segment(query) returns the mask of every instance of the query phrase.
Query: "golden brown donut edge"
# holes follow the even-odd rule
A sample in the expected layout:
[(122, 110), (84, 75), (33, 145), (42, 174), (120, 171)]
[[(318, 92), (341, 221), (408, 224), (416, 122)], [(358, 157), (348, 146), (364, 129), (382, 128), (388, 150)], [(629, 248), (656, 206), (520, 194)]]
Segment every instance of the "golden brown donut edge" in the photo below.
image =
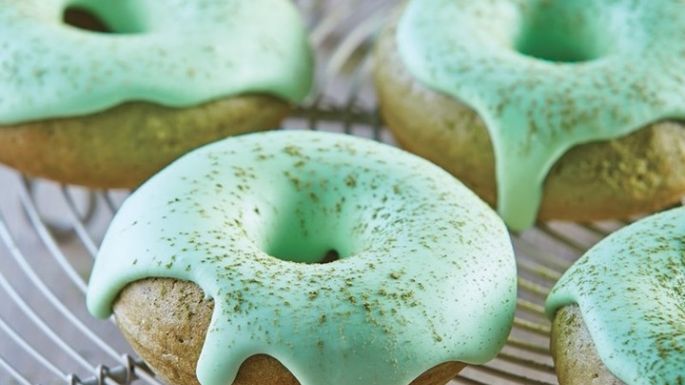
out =
[[(206, 334), (213, 310), (213, 300), (205, 298), (202, 290), (194, 283), (167, 278), (149, 278), (132, 283), (124, 288), (114, 304), (114, 312), (118, 326), (134, 349), (156, 373), (170, 385), (200, 385), (194, 372)], [(256, 355), (247, 359), (241, 366), (233, 385), (300, 385), (292, 373), (273, 357), (266, 355)], [(465, 365), (457, 362), (447, 362), (430, 369), (413, 381), (410, 385), (444, 385), (457, 375)]]
[(123, 104), (98, 113), (84, 116), (44, 120), (0, 127), (0, 162), (33, 176), (43, 177), (66, 183), (98, 188), (133, 188), (186, 152), (203, 145), (233, 135), (276, 128), (291, 109), (291, 105), (274, 97), (263, 95), (244, 95), (221, 99), (190, 108), (171, 108), (145, 102), (132, 102)]
[(606, 367), (599, 357), (595, 345), (583, 320), (579, 307), (575, 305), (571, 305), (558, 310), (553, 321), (550, 346), (557, 374), (561, 385), (625, 385), (622, 381), (616, 378)]

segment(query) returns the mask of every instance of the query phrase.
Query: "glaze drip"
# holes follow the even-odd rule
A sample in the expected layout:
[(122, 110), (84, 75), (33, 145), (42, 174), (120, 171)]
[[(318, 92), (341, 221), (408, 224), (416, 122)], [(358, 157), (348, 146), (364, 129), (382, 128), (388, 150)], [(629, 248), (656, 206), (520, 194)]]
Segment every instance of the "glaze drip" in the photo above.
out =
[(558, 309), (577, 303), (602, 361), (613, 374), (627, 385), (656, 385), (679, 384), (685, 381), (685, 208), (677, 208), (642, 220), (613, 234), (595, 246), (569, 269), (555, 286), (546, 302), (546, 314), (552, 319)]
[[(253, 354), (269, 354), (283, 363), (303, 385), (347, 385), (352, 384), (391, 385), (408, 384), (426, 370), (447, 361), (481, 364), (493, 358), (505, 343), (511, 327), (516, 300), (516, 274), (513, 253), (504, 224), (490, 208), (446, 172), (424, 160), (388, 146), (348, 136), (313, 132), (283, 131), (235, 137), (197, 150), (175, 162), (132, 194), (115, 217), (103, 243), (90, 280), (87, 300), (89, 310), (98, 317), (109, 317), (116, 294), (129, 283), (148, 277), (168, 277), (196, 282), (214, 301), (214, 312), (196, 372), (202, 385), (230, 385), (241, 363)], [(342, 259), (324, 264), (314, 263), (330, 248), (338, 251)]]
[(498, 187), (498, 210), (509, 226), (516, 230), (526, 229), (534, 223), (540, 203), (545, 176), (556, 161), (569, 149), (578, 144), (620, 137), (661, 119), (685, 117), (685, 15), (685, 2), (673, 0), (640, 1), (624, 0), (599, 1), (589, 0), (487, 0), (481, 1), (411, 0), (406, 8), (397, 28), (398, 49), (405, 65), (418, 80), (430, 88), (448, 94), (476, 110), (486, 123), (494, 146)]
[[(247, 93), (265, 93), (293, 102), (300, 102), (309, 91), (313, 68), (307, 33), (294, 6), (288, 0), (199, 0), (190, 2), (178, 0), (24, 0), (20, 1), (0, 0), (0, 124), (7, 125), (42, 119), (84, 115), (101, 111), (127, 101), (146, 101), (172, 107), (189, 107), (220, 98)], [(75, 7), (92, 12), (116, 33), (104, 34), (75, 28), (62, 22), (63, 14), (68, 7)]]

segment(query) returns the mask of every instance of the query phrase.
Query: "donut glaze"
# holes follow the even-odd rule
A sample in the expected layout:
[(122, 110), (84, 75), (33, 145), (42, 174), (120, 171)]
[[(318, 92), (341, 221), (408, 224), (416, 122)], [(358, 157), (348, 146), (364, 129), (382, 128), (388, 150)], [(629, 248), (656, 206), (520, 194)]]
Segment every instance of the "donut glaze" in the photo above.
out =
[(552, 319), (558, 310), (568, 305), (577, 304), (602, 361), (613, 374), (627, 385), (664, 385), (685, 383), (685, 253), (685, 208), (678, 208), (646, 218), (615, 233), (599, 243), (569, 269), (555, 286), (546, 302), (546, 313)]
[[(446, 172), (422, 159), (392, 147), (349, 136), (318, 132), (282, 131), (234, 137), (190, 153), (159, 173), (130, 196), (114, 219), (101, 248), (90, 281), (87, 300), (90, 313), (103, 318), (110, 316), (113, 301), (127, 284), (148, 277), (167, 277), (195, 282), (214, 302), (214, 312), (197, 368), (197, 377), (203, 385), (230, 385), (242, 361), (256, 354), (267, 354), (279, 360), (304, 385), (393, 385), (408, 384), (426, 370), (450, 360), (479, 365), (493, 358), (503, 346), (511, 329), (516, 299), (516, 271), (512, 248), (504, 224), (487, 205)], [(318, 263), (331, 248), (339, 252), (341, 259), (328, 263)]]
[(476, 110), (487, 126), (492, 142), (496, 159), (498, 210), (510, 227), (516, 230), (525, 229), (534, 223), (541, 199), (543, 182), (548, 171), (569, 148), (582, 143), (617, 138), (659, 120), (685, 118), (685, 4), (676, 0), (486, 0), (410, 0), (399, 22), (396, 36), (400, 55), (409, 72), (428, 88), (445, 93)]
[[(200, 0), (196, 1), (160, 0), (0, 0), (0, 124), (8, 125), (50, 118), (85, 115), (101, 111), (127, 101), (148, 101), (171, 107), (189, 107), (220, 98), (245, 93), (266, 93), (293, 102), (300, 101), (309, 91), (312, 75), (312, 59), (305, 29), (295, 7), (288, 0)], [(67, 6), (80, 6), (100, 16), (116, 33), (96, 33), (75, 28), (63, 23), (62, 16)]]

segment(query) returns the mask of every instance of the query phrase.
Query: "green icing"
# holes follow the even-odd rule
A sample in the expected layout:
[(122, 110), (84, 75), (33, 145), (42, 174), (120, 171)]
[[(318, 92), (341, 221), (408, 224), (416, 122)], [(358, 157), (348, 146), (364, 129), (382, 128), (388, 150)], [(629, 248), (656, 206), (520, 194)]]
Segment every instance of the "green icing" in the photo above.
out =
[[(196, 282), (216, 304), (196, 373), (202, 385), (230, 385), (242, 361), (257, 352), (277, 357), (304, 385), (395, 385), (406, 384), (431, 367), (450, 360), (478, 364), (491, 360), (504, 345), (512, 324), (516, 300), (516, 274), (513, 253), (504, 224), (490, 208), (446, 172), (424, 160), (394, 148), (366, 140), (343, 135), (297, 131), (282, 131), (235, 137), (192, 152), (158, 174), (131, 195), (115, 217), (103, 243), (91, 277), (87, 300), (91, 313), (102, 318), (110, 316), (112, 302), (124, 285), (145, 277), (171, 277)], [(339, 251), (341, 259), (331, 263), (316, 264), (330, 248)]]
[[(13, 124), (27, 121), (94, 113), (127, 101), (146, 101), (174, 107), (188, 107), (219, 98), (242, 93), (268, 93), (292, 102), (300, 101), (308, 93), (312, 77), (312, 60), (306, 31), (294, 6), (285, 0), (164, 0), (0, 0), (0, 124)], [(80, 6), (100, 16), (116, 33), (96, 33), (75, 28), (61, 22), (63, 13), (68, 6)]]
[(533, 225), (540, 204), (544, 179), (550, 168), (570, 147), (583, 143), (619, 137), (662, 118), (685, 118), (685, 2), (678, 0), (459, 0), (411, 0), (399, 22), (397, 33), (399, 52), (409, 71), (421, 82), (432, 89), (446, 93), (475, 109), (486, 122), (494, 147), (498, 188), (498, 210), (509, 226), (518, 231)]
[(627, 385), (668, 385), (685, 384), (685, 208), (678, 208), (646, 218), (613, 234), (595, 246), (568, 271), (555, 286), (547, 300), (546, 310), (551, 319), (557, 310), (571, 304), (578, 304), (601, 359), (610, 371)]

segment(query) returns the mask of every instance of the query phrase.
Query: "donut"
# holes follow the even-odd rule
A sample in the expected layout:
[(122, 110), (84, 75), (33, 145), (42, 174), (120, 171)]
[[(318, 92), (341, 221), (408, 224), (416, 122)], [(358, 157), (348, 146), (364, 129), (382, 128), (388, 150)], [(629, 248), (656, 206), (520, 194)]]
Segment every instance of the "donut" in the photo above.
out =
[(374, 74), (382, 115), (401, 146), (445, 168), (499, 210), (508, 226), (516, 231), (528, 228), (537, 220), (558, 219), (580, 221), (620, 218), (654, 211), (676, 203), (685, 192), (685, 131), (680, 120), (685, 116), (685, 63), (676, 52), (685, 52), (685, 3), (680, 1), (506, 0), (483, 1), (411, 0), (389, 22), (376, 44)]
[(592, 248), (566, 272), (554, 287), (546, 301), (546, 313), (553, 322), (551, 348), (560, 385), (600, 384), (641, 385), (680, 384), (685, 382), (685, 313), (683, 306), (685, 282), (685, 265), (683, 240), (685, 235), (685, 208), (677, 208), (641, 220), (612, 234)]
[(97, 187), (134, 187), (177, 157), (193, 148), (232, 135), (275, 128), (295, 104), (307, 95), (312, 79), (312, 57), (305, 28), (295, 7), (288, 0), (210, 0), (198, 2), (144, 0), (132, 2), (88, 0), (73, 1), (59, 0), (9, 0), (0, 9), (0, 161), (30, 175), (50, 178), (61, 182)]
[(107, 232), (88, 284), (87, 305), (92, 314), (103, 319), (114, 313), (119, 327), (145, 361), (171, 385), (292, 384), (444, 385), (467, 364), (481, 364), (493, 358), (505, 343), (512, 325), (516, 299), (516, 267), (506, 227), (493, 210), (449, 174), (425, 160), (383, 144), (339, 134), (299, 131), (276, 131), (229, 138), (189, 153), (147, 181), (126, 200)]

